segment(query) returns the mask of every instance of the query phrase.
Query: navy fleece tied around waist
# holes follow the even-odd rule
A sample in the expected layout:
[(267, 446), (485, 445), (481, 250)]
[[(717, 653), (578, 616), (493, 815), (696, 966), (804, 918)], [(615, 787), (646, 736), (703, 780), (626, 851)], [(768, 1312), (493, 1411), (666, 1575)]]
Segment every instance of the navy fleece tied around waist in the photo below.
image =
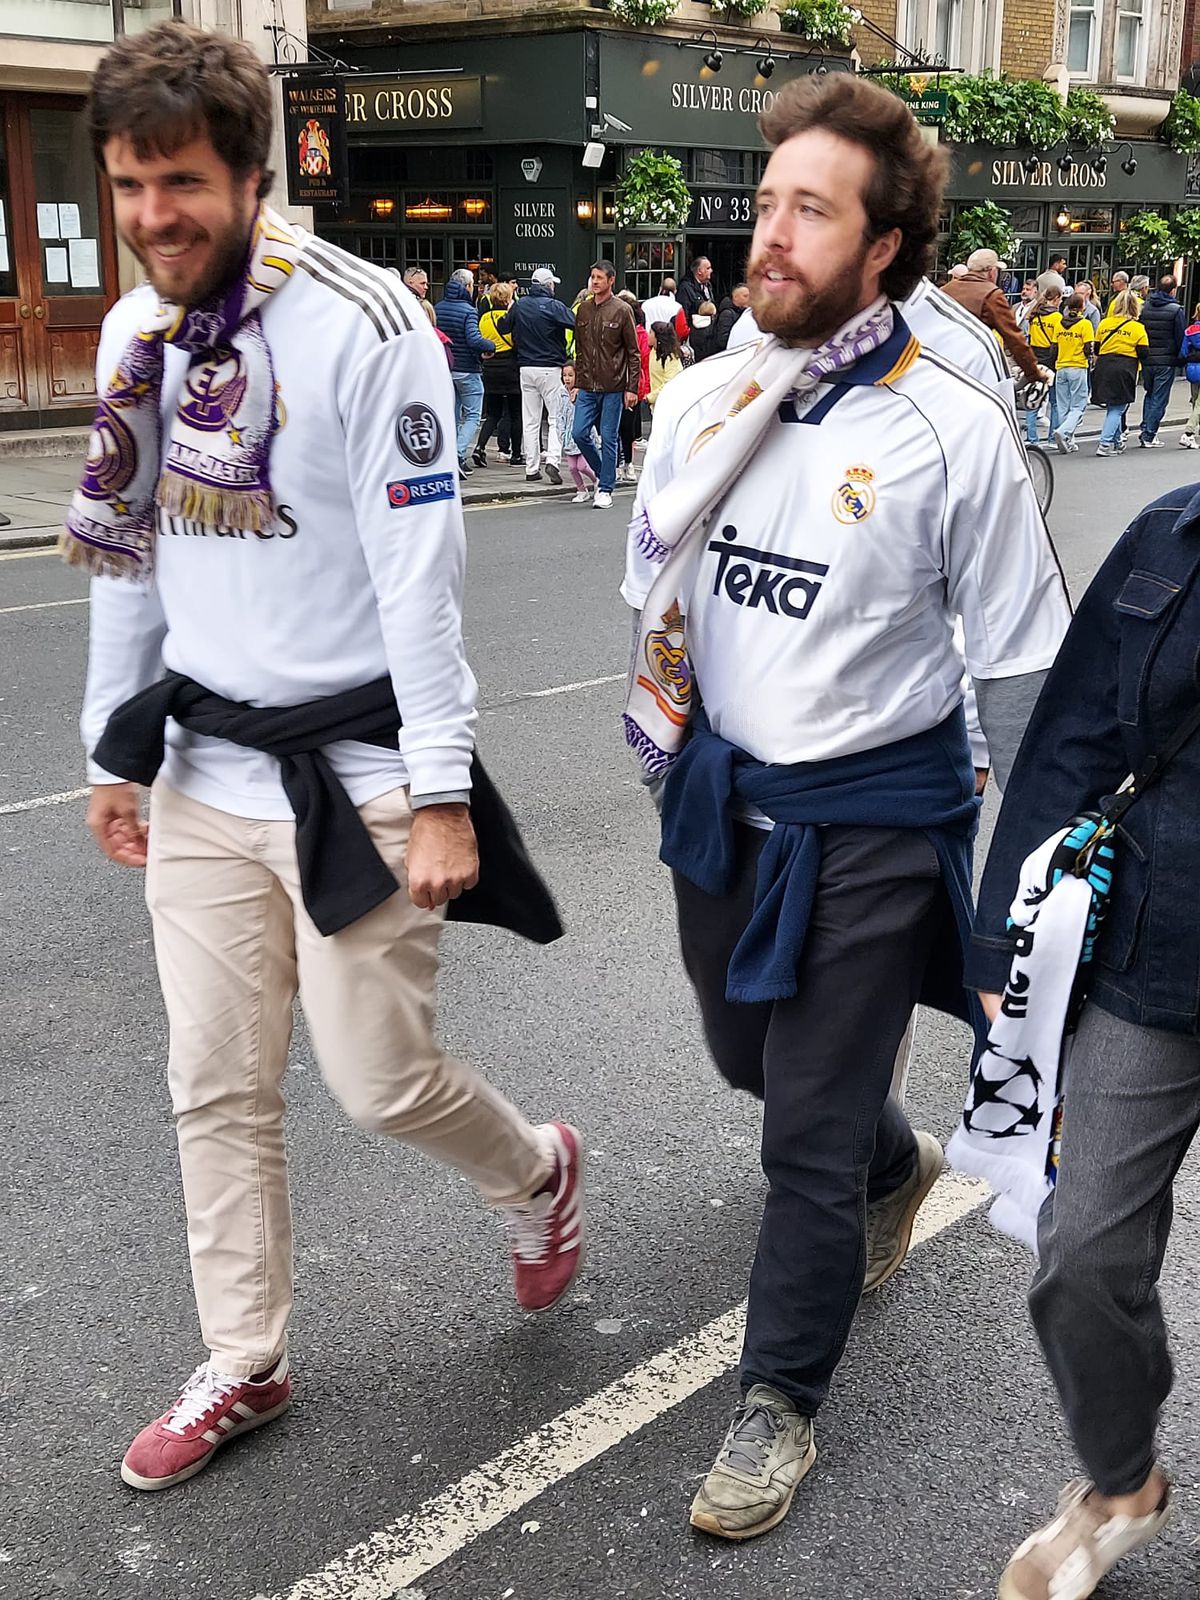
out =
[(932, 842), (951, 901), (959, 943), (957, 979), (921, 999), (976, 1022), (977, 1002), (970, 1006), (961, 985), (961, 964), (971, 929), (971, 851), (979, 809), (963, 712), (960, 706), (939, 727), (867, 752), (789, 766), (763, 764), (712, 732), (701, 712), (691, 737), (669, 773), (663, 791), (661, 860), (713, 897), (730, 893), (735, 875), (734, 825), (730, 803), (751, 802), (776, 824), (760, 854), (753, 915), (730, 959), (726, 995), (731, 1002), (766, 1002), (790, 998), (797, 993), (797, 971), (816, 891), (822, 854), (817, 824), (921, 829)]

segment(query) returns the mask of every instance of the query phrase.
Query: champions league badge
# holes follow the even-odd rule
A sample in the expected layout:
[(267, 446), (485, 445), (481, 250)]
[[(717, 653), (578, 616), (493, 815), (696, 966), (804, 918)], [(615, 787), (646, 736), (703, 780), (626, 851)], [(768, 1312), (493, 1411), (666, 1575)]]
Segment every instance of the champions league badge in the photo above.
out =
[(417, 402), (408, 404), (400, 411), (396, 425), (396, 437), (399, 450), (406, 459), (417, 466), (427, 466), (437, 458), (442, 448), (442, 430), (436, 414), (428, 404)]
[(876, 508), (876, 494), (872, 486), (875, 474), (872, 469), (864, 465), (857, 465), (846, 468), (845, 479), (835, 491), (832, 504), (833, 514), (839, 522), (849, 525), (864, 522)]

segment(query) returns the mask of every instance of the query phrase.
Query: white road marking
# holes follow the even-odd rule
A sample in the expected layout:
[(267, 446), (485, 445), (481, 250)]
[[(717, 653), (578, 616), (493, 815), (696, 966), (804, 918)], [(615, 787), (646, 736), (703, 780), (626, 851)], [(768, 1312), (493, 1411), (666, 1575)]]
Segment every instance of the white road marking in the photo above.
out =
[(89, 597), (59, 600), (48, 602), (32, 603), (14, 606), (0, 607), (0, 614), (9, 614), (57, 607), (85, 605), (90, 603)]
[[(480, 707), (482, 713), (528, 700), (556, 696), (597, 686), (609, 684), (625, 680), (626, 674), (622, 673), (514, 695)], [(88, 787), (33, 798), (29, 800), (0, 805), (0, 816), (26, 812), (48, 806), (70, 802), (85, 797), (90, 793), (90, 789)], [(45, 604), (69, 604), (86, 602), (61, 601)], [(17, 607), (10, 610), (37, 609), (34, 607)]]
[[(746, 1305), (744, 1301), (672, 1347), (652, 1357), (580, 1403), (567, 1410), (318, 1571), (303, 1577), (273, 1600), (393, 1600), (398, 1591), (412, 1598), (411, 1586), (482, 1534), (497, 1526), (550, 1487), (618, 1445), (726, 1373), (738, 1362), (744, 1330)], [(913, 1237), (914, 1247), (938, 1235), (981, 1204), (990, 1192), (983, 1183), (948, 1172), (937, 1184), (919, 1213)]]
[(70, 791), (66, 791), (39, 797), (26, 801), (0, 805), (0, 815), (8, 815), (30, 811), (44, 807), (75, 801), (89, 795), (91, 787), (83, 787)]
[(18, 560), (51, 557), (58, 557), (57, 547), (37, 547), (34, 548), (0, 552), (0, 561)]

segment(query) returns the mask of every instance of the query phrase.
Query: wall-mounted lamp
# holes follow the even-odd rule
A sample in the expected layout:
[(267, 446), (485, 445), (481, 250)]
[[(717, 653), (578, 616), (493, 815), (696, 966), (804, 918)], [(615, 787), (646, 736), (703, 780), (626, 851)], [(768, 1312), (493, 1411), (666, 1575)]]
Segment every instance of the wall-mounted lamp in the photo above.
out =
[(1129, 155), (1121, 164), (1122, 171), (1128, 176), (1132, 176), (1136, 173), (1138, 163), (1133, 151), (1133, 145), (1126, 140), (1116, 146), (1117, 150), (1124, 148), (1128, 150)]
[(723, 57), (715, 31), (711, 29), (704, 29), (699, 36), (699, 41), (702, 45), (710, 34), (712, 41), (712, 47), (705, 55), (703, 59), (703, 66), (713, 73), (719, 73), (722, 67)]
[(1057, 162), (1057, 170), (1060, 177), (1064, 180), (1068, 178), (1076, 161), (1068, 149), (1064, 149)]
[(775, 69), (776, 63), (770, 43), (764, 36), (756, 39), (752, 49), (757, 50), (761, 45), (765, 53), (756, 61), (756, 70), (758, 75), (765, 80), (771, 77)]
[(386, 219), (394, 215), (397, 203), (394, 198), (386, 197), (382, 197), (371, 200), (370, 211), (373, 218)]
[(1060, 232), (1064, 232), (1068, 230), (1072, 221), (1070, 211), (1064, 207), (1057, 214), (1055, 220), (1056, 227)]
[(1040, 166), (1043, 158), (1037, 153), (1032, 152), (1023, 160), (1023, 169), (1026, 177), (1031, 178)]
[(582, 224), (588, 224), (593, 221), (595, 214), (595, 202), (590, 198), (579, 198), (576, 203), (576, 212), (577, 220)]

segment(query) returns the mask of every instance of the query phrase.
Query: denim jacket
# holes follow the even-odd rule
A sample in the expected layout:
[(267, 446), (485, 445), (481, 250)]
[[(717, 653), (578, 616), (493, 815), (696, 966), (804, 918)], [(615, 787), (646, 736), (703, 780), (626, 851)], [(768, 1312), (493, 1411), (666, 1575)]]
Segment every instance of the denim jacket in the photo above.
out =
[[(1036, 846), (1080, 812), (1097, 809), (1100, 800), (1169, 741), (1200, 697), (1200, 484), (1171, 491), (1142, 511), (1117, 543), (1085, 595), (1035, 708), (1011, 776), (985, 870), (966, 973), (970, 986), (995, 992), (1002, 990), (1012, 949), (1005, 922), (1022, 861)], [(1200, 1031), (1200, 740), (1198, 734), (1130, 810), (1118, 831), (1114, 886), (1098, 947), (1088, 995), (1100, 1008), (1124, 1021), (1191, 1036)]]

